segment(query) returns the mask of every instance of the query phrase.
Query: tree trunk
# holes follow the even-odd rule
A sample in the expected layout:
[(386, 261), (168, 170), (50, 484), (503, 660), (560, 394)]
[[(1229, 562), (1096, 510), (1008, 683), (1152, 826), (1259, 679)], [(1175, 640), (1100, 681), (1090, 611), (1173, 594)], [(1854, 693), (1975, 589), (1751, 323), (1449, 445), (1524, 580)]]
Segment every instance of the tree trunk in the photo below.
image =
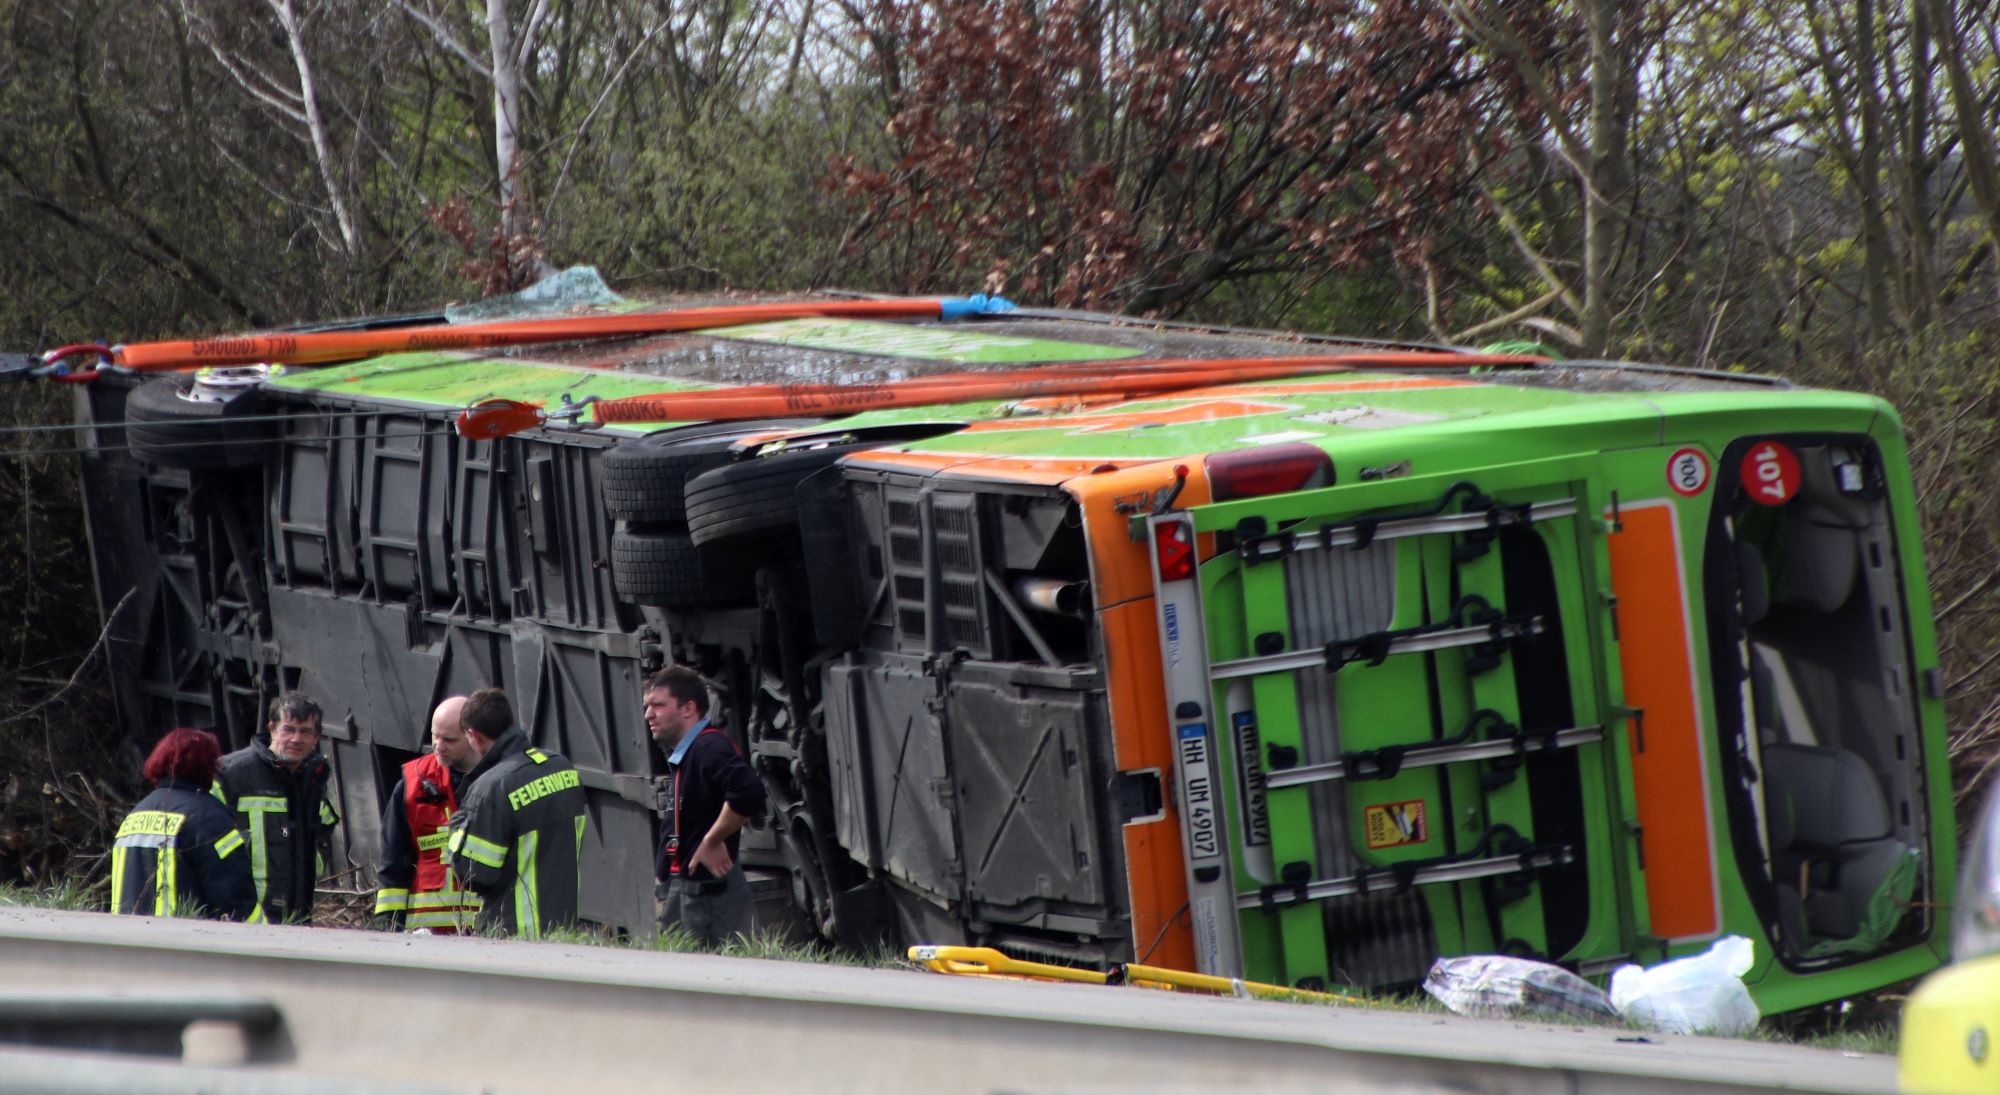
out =
[(362, 256), (363, 240), (346, 195), (343, 173), (336, 169), (333, 150), (319, 102), (317, 86), (307, 49), (292, 0), (268, 0), (283, 29), (299, 82), (302, 113), (306, 122), (324, 187), (341, 236), (344, 255), (351, 267), (359, 267)]
[(1616, 231), (1614, 225), (1625, 182), (1626, 137), (1623, 111), (1625, 66), (1620, 56), (1619, 13), (1617, 0), (1591, 0), (1588, 10), (1590, 70), (1590, 143), (1585, 183), (1584, 252), (1584, 309), (1581, 321), (1584, 354), (1595, 357), (1604, 353), (1609, 337), (1612, 271)]
[(1925, 0), (1929, 6), (1929, 29), (1937, 45), (1944, 65), (1961, 143), (1961, 153), (1973, 194), (1989, 238), (1987, 244), (2000, 251), (2000, 164), (1996, 164), (1994, 135), (1986, 123), (1986, 114), (1970, 74), (1962, 46), (1957, 37), (1957, 19), (1951, 0)]
[(495, 124), (495, 158), (501, 238), (505, 249), (510, 283), (513, 275), (511, 255), (512, 242), (518, 235), (518, 195), (519, 71), (515, 58), (512, 29), (505, 0), (487, 0), (487, 22), (490, 42)]
[(1864, 278), (1870, 339), (1885, 336), (1891, 330), (1892, 264), (1882, 192), (1882, 146), (1884, 131), (1877, 45), (1878, 31), (1874, 0), (1857, 0), (1852, 44), (1856, 65), (1854, 84), (1861, 125), (1859, 167), (1856, 185), (1863, 204)]

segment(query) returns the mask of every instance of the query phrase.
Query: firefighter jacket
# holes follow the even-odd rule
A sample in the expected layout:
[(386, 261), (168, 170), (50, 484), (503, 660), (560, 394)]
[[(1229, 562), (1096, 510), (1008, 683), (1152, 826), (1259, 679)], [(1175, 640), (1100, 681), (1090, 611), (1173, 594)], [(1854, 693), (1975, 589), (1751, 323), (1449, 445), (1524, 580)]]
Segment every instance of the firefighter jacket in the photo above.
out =
[(448, 841), (449, 863), (467, 888), (483, 900), (477, 923), (481, 931), (535, 938), (548, 928), (574, 923), (578, 917), (581, 847), (585, 830), (585, 798), (576, 769), (566, 759), (529, 746), (524, 732), (516, 726), (503, 733), (468, 777), (469, 789)]
[(331, 833), (339, 818), (328, 796), (330, 762), (317, 752), (307, 757), (295, 773), (280, 762), (262, 737), (221, 759), (212, 792), (233, 815), (248, 844), (250, 863), (263, 915), (272, 922), (308, 919), (312, 913), (315, 886), (331, 857)]
[(452, 770), (431, 753), (406, 763), (383, 814), (379, 885), (373, 913), (395, 927), (451, 933), (470, 928), (480, 903), (476, 895), (462, 889), (444, 857), (449, 819), (458, 809), (464, 774)]
[(196, 785), (168, 779), (142, 799), (120, 825), (112, 850), (112, 909), (113, 913), (243, 920), (261, 919), (244, 839), (234, 825), (229, 813)]

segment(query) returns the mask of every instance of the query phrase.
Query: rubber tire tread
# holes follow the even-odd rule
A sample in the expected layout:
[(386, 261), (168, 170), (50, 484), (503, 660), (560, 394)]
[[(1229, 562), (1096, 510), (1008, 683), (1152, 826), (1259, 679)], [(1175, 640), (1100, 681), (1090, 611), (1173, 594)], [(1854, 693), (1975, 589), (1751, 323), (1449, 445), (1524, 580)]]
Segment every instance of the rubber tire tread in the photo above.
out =
[(714, 545), (759, 534), (796, 531), (798, 518), (797, 487), (810, 475), (832, 465), (850, 453), (881, 447), (881, 442), (859, 442), (777, 454), (734, 463), (706, 472), (689, 481), (686, 493), (687, 526), (694, 544)]
[(125, 440), (130, 452), (137, 458), (164, 467), (188, 469), (240, 468), (260, 464), (274, 433), (272, 421), (235, 422), (240, 418), (270, 414), (270, 405), (259, 391), (245, 391), (224, 402), (193, 402), (180, 398), (188, 384), (176, 378), (159, 378), (143, 382), (129, 393), (125, 407)]
[(693, 543), (686, 533), (619, 530), (612, 535), (611, 550), (614, 589), (620, 599), (635, 605), (666, 608), (748, 602), (754, 598), (754, 572), (740, 560), (712, 553)]
[(687, 482), (695, 476), (731, 461), (731, 441), (718, 441), (669, 452), (655, 450), (634, 452), (630, 443), (607, 450), (601, 463), (602, 498), (610, 518), (638, 523), (679, 525), (685, 521), (684, 493)]
[(682, 525), (685, 521), (685, 489), (689, 479), (733, 460), (732, 448), (742, 436), (774, 430), (810, 428), (821, 423), (818, 419), (799, 418), (707, 423), (663, 430), (607, 449), (600, 462), (601, 493), (608, 515), (615, 520), (625, 520), (638, 524)]

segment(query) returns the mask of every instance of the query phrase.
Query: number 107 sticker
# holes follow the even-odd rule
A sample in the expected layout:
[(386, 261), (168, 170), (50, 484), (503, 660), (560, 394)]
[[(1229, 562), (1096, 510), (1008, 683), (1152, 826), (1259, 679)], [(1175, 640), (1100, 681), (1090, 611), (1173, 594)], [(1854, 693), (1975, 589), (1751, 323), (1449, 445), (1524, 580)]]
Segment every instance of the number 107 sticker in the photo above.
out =
[(1796, 495), (1801, 485), (1800, 461), (1789, 447), (1777, 441), (1761, 441), (1753, 444), (1742, 460), (1739, 471), (1743, 488), (1754, 502), (1769, 506), (1783, 505)]

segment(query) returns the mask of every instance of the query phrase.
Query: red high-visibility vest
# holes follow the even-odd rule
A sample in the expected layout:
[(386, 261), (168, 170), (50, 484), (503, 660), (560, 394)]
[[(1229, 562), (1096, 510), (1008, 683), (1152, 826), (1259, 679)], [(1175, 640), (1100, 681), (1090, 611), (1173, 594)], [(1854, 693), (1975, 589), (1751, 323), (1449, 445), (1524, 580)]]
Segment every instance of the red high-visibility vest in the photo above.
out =
[[(460, 888), (451, 871), (444, 853), (449, 834), (446, 826), (458, 807), (448, 768), (433, 754), (426, 754), (403, 765), (404, 809), (417, 850), (416, 867), (405, 923), (408, 929), (427, 928), (439, 934), (454, 934), (461, 925), (470, 927), (481, 905), (479, 897)], [(426, 781), (441, 794), (433, 794), (425, 790)]]

